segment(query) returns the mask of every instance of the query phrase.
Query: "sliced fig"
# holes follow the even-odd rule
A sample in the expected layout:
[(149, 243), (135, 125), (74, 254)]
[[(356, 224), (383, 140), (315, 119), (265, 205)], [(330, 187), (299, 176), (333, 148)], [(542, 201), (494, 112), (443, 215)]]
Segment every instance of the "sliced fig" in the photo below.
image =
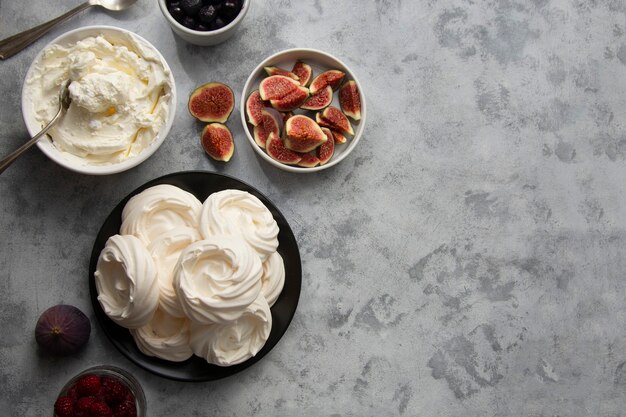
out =
[(289, 118), (285, 124), (285, 139), (284, 143), (285, 147), (294, 151), (305, 153), (311, 151), (323, 143), (327, 141), (327, 137), (316, 122), (307, 116), (301, 115), (294, 115), (293, 117)]
[(344, 72), (337, 70), (329, 70), (322, 73), (315, 77), (311, 83), (310, 88), (311, 94), (314, 94), (327, 86), (331, 86), (334, 92), (338, 88), (345, 76)]
[(320, 162), (319, 158), (315, 154), (314, 151), (307, 153), (300, 153), (301, 159), (297, 164), (297, 165), (302, 167), (311, 168), (317, 166)]
[(347, 139), (342, 133), (335, 130), (331, 130), (336, 144), (343, 144), (347, 142)]
[[(329, 106), (321, 113), (319, 119), (323, 122), (321, 125), (328, 127), (341, 133), (350, 135), (354, 135), (354, 132), (350, 122), (344, 113), (338, 108), (331, 106)], [(317, 120), (317, 114), (316, 117)]]
[(279, 111), (291, 111), (296, 109), (300, 107), (309, 97), (309, 90), (305, 87), (299, 86), (298, 88), (284, 97), (280, 99), (276, 100), (270, 100), (271, 106), (275, 109)]
[(294, 165), (299, 163), (302, 159), (301, 155), (286, 148), (281, 138), (276, 134), (271, 131), (266, 143), (266, 150), (269, 156), (275, 160), (288, 165)]
[(201, 144), (207, 154), (214, 159), (218, 161), (222, 161), (226, 162), (230, 160), (234, 152), (234, 141), (230, 130), (224, 125), (220, 123), (212, 123), (205, 126), (202, 132), (201, 139)]
[(323, 119), (322, 114), (322, 112), (318, 112), (317, 114), (316, 112), (316, 124), (317, 122), (320, 127), (326, 127), (332, 129), (333, 129), (333, 127), (327, 120)]
[(326, 86), (326, 87), (320, 90), (313, 95), (308, 98), (300, 107), (305, 110), (311, 110), (315, 111), (324, 109), (330, 105), (333, 99), (333, 91), (330, 86)]
[(319, 159), (319, 164), (324, 165), (331, 159), (334, 153), (335, 144), (331, 130), (323, 127), (322, 130), (328, 139), (328, 140), (317, 148), (317, 155)]
[(212, 122), (225, 123), (234, 109), (235, 101), (234, 94), (231, 88), (222, 83), (216, 82), (210, 82), (195, 89), (189, 97), (188, 106), (189, 112), (197, 119), (203, 122), (211, 123)]
[(262, 148), (266, 148), (266, 142), (270, 134), (273, 133), (278, 136), (280, 135), (280, 131), (279, 122), (276, 117), (273, 113), (263, 109), (261, 112), (261, 123), (254, 127), (253, 132), (253, 136), (257, 144)]
[(259, 88), (260, 95), (262, 100), (278, 100), (286, 96), (299, 88), (300, 86), (299, 82), (288, 77), (280, 75), (276, 75), (265, 78), (261, 82)]
[(357, 85), (354, 80), (350, 80), (341, 87), (338, 94), (340, 106), (345, 115), (352, 118), (354, 120), (360, 120), (361, 116), (361, 106), (360, 93)]
[(264, 106), (264, 104), (261, 98), (258, 90), (254, 90), (248, 97), (246, 104), (246, 111), (248, 118), (248, 120), (252, 125), (257, 126), (261, 121), (261, 111)]
[(299, 81), (299, 76), (292, 72), (275, 66), (265, 66), (264, 69), (268, 76), (279, 75), (285, 76), (293, 79), (297, 81)]
[(35, 338), (37, 343), (42, 349), (51, 354), (60, 356), (71, 355), (79, 351), (87, 342), (89, 338), (91, 330), (90, 322), (87, 316), (79, 309), (71, 305), (56, 305), (48, 309), (42, 313), (37, 322), (35, 329)]
[(310, 83), (312, 76), (312, 70), (311, 66), (301, 61), (297, 61), (294, 66), (291, 72), (299, 77), (299, 81), (302, 86), (306, 86)]
[(283, 123), (286, 123), (287, 120), (294, 115), (293, 112), (289, 111), (290, 112), (281, 112), (282, 117), (283, 121)]

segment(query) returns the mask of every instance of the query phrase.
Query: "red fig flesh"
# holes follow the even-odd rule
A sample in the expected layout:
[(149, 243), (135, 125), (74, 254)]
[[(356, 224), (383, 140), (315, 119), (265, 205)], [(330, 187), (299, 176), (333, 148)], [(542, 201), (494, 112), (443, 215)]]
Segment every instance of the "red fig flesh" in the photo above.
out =
[(346, 116), (350, 117), (354, 120), (360, 120), (361, 116), (361, 103), (359, 90), (357, 84), (352, 79), (343, 85), (339, 91), (339, 102), (342, 110)]
[(316, 166), (319, 165), (320, 161), (318, 157), (312, 152), (308, 152), (310, 153), (304, 153), (300, 154), (301, 158), (301, 160), (296, 164), (299, 166), (307, 168), (311, 168)]
[(275, 75), (266, 78), (261, 81), (259, 88), (260, 95), (262, 100), (278, 100), (286, 96), (299, 88), (300, 84), (296, 80), (280, 75)]
[(327, 141), (327, 137), (316, 122), (307, 116), (301, 115), (295, 115), (288, 119), (285, 125), (285, 147), (294, 151), (303, 153), (311, 151), (323, 143)]
[(299, 81), (299, 76), (292, 72), (275, 66), (265, 66), (264, 69), (268, 76), (279, 75), (285, 76), (293, 79), (297, 81)]
[(204, 127), (201, 138), (201, 144), (207, 154), (214, 159), (218, 161), (222, 161), (226, 162), (230, 160), (234, 152), (234, 141), (231, 132), (225, 125), (218, 123), (211, 123)]
[(345, 76), (344, 72), (337, 70), (328, 70), (318, 75), (311, 83), (310, 88), (311, 94), (314, 94), (327, 86), (331, 86), (334, 92), (338, 88)]
[(320, 125), (336, 130), (343, 134), (354, 135), (354, 132), (350, 122), (344, 113), (339, 109), (332, 106), (328, 106), (321, 114), (317, 112), (316, 119), (322, 122)]
[(76, 307), (69, 305), (57, 305), (47, 309), (39, 318), (35, 330), (35, 335), (36, 341), (41, 348), (50, 354), (61, 356), (74, 354), (80, 350), (87, 342), (89, 338), (91, 329), (90, 321), (84, 313)]
[(275, 115), (265, 110), (262, 110), (262, 121), (258, 125), (254, 127), (253, 132), (253, 136), (257, 145), (262, 148), (266, 148), (266, 142), (269, 137), (271, 133), (273, 133), (278, 136), (280, 135), (279, 121), (277, 120)]
[(299, 78), (300, 85), (306, 86), (310, 83), (312, 76), (312, 68), (307, 64), (301, 61), (297, 61), (294, 66), (291, 72), (297, 75)]
[(308, 98), (300, 107), (305, 110), (311, 110), (315, 111), (323, 109), (330, 105), (333, 99), (333, 91), (330, 86), (326, 86), (325, 88), (320, 90), (316, 93)]
[(232, 112), (234, 108), (235, 100), (233, 91), (227, 85), (217, 82), (212, 82), (203, 85), (195, 89), (189, 97), (188, 106), (189, 112), (197, 119), (203, 122), (214, 122), (225, 123)]
[(302, 158), (299, 154), (288, 149), (284, 146), (283, 142), (280, 137), (273, 132), (271, 132), (267, 140), (266, 145), (266, 150), (269, 156), (275, 160), (288, 165), (294, 165), (299, 163)]
[(347, 142), (347, 138), (341, 133), (335, 130), (331, 130), (336, 144), (343, 144)]
[(335, 142), (331, 131), (327, 128), (321, 127), (322, 130), (328, 139), (328, 140), (317, 148), (317, 152), (319, 160), (319, 165), (325, 165), (332, 157), (334, 153), (335, 146)]
[(298, 108), (308, 99), (309, 95), (309, 90), (305, 87), (299, 86), (298, 88), (284, 97), (280, 99), (276, 100), (270, 100), (271, 106), (275, 109), (279, 111), (290, 111), (294, 110)]
[(287, 120), (294, 115), (292, 112), (285, 112), (281, 113), (283, 121), (283, 123), (286, 123)]
[(258, 90), (254, 90), (248, 97), (246, 104), (246, 111), (248, 118), (248, 120), (252, 125), (257, 126), (261, 121), (261, 110), (263, 109), (264, 105)]

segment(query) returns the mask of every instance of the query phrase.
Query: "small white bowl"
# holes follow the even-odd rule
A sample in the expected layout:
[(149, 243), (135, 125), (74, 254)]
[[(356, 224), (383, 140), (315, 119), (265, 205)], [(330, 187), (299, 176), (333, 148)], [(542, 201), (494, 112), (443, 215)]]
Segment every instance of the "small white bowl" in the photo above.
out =
[(150, 145), (137, 155), (121, 162), (103, 165), (89, 164), (83, 164), (79, 162), (79, 158), (71, 159), (64, 156), (54, 145), (47, 134), (36, 143), (40, 150), (56, 163), (72, 171), (92, 175), (106, 175), (118, 173), (132, 168), (140, 164), (156, 152), (167, 136), (174, 121), (176, 106), (176, 88), (173, 75), (166, 61), (156, 48), (142, 37), (127, 30), (110, 26), (87, 26), (67, 32), (53, 40), (40, 51), (33, 61), (27, 72), (22, 89), (22, 108), (23, 118), (29, 133), (32, 137), (42, 129), (41, 123), (36, 120), (27, 94), (28, 86), (26, 81), (30, 78), (37, 64), (42, 57), (45, 50), (56, 44), (64, 46), (74, 44), (83, 39), (94, 36), (102, 35), (110, 41), (130, 35), (138, 39), (142, 46), (155, 53), (169, 72), (171, 86), (170, 97), (170, 105), (167, 120)]
[(209, 31), (200, 31), (189, 29), (178, 22), (172, 17), (167, 8), (165, 0), (157, 0), (161, 11), (166, 20), (169, 24), (174, 32), (176, 34), (186, 41), (193, 44), (203, 46), (209, 46), (218, 44), (223, 42), (230, 38), (236, 31), (243, 20), (249, 9), (251, 0), (243, 0), (242, 8), (238, 15), (227, 25), (220, 29)]
[[(281, 51), (267, 58), (256, 67), (248, 78), (244, 86), (240, 102), (240, 113), (243, 126), (250, 144), (260, 157), (275, 167), (291, 172), (302, 173), (311, 173), (318, 172), (336, 165), (348, 156), (357, 145), (363, 133), (366, 117), (366, 105), (364, 91), (356, 76), (345, 64), (335, 57), (327, 53), (315, 49), (299, 48)], [(267, 75), (263, 67), (270, 66), (277, 66), (286, 70), (290, 70), (298, 59), (312, 66), (313, 79), (322, 72), (333, 69), (342, 70), (346, 75), (343, 81), (354, 80), (360, 92), (361, 106), (361, 119), (357, 121), (349, 119), (355, 132), (353, 138), (348, 138), (347, 144), (336, 144), (334, 154), (329, 162), (324, 165), (311, 168), (300, 167), (281, 163), (271, 158), (266, 151), (257, 145), (253, 136), (253, 126), (247, 122), (246, 101), (251, 92), (258, 89), (260, 83)], [(332, 106), (339, 107), (337, 94), (334, 94)]]

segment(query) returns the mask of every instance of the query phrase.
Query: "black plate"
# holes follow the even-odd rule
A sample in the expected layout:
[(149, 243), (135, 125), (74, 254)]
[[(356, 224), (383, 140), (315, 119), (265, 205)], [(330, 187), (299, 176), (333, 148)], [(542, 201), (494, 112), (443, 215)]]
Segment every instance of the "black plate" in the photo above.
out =
[[(119, 203), (105, 221), (96, 238), (90, 260), (89, 275), (90, 297), (97, 319), (107, 336), (118, 350), (137, 365), (157, 375), (180, 381), (203, 381), (214, 380), (229, 376), (248, 368), (266, 355), (279, 341), (287, 329), (293, 317), (298, 303), (301, 287), (301, 261), (299, 251), (295, 237), (285, 218), (271, 201), (253, 187), (235, 178), (211, 172), (191, 171), (170, 174), (153, 180), (136, 189)], [(98, 301), (94, 275), (99, 255), (109, 237), (119, 233), (122, 210), (129, 199), (147, 188), (159, 184), (170, 184), (181, 188), (193, 194), (202, 202), (212, 193), (227, 189), (236, 189), (246, 191), (259, 198), (270, 210), (280, 229), (278, 236), (279, 245), (278, 250), (284, 260), (285, 272), (285, 282), (283, 290), (278, 300), (271, 308), (273, 322), (270, 336), (261, 351), (254, 357), (240, 364), (228, 367), (224, 367), (208, 364), (204, 359), (194, 356), (186, 361), (178, 363), (147, 356), (140, 352), (128, 330), (116, 324), (103, 311)]]

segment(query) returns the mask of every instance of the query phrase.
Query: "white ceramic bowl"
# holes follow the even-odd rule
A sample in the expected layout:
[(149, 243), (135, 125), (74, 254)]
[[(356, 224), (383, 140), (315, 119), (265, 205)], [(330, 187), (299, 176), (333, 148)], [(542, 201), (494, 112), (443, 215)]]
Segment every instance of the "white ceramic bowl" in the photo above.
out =
[[(313, 49), (289, 49), (277, 53), (267, 58), (258, 65), (252, 72), (245, 83), (240, 101), (240, 112), (243, 125), (250, 144), (260, 157), (275, 167), (291, 172), (304, 173), (314, 173), (336, 165), (347, 157), (357, 145), (362, 135), (366, 119), (366, 103), (363, 89), (354, 73), (341, 61), (328, 53)], [(287, 165), (272, 159), (265, 151), (256, 144), (253, 135), (253, 126), (247, 122), (246, 101), (249, 95), (258, 88), (261, 81), (267, 76), (264, 67), (269, 66), (277, 66), (290, 71), (297, 59), (311, 65), (313, 72), (312, 78), (327, 70), (336, 69), (347, 73), (343, 81), (354, 80), (360, 92), (361, 104), (361, 119), (357, 121), (349, 119), (355, 132), (354, 136), (344, 144), (336, 144), (334, 154), (330, 161), (324, 165), (309, 168)], [(337, 95), (335, 92), (331, 106), (339, 107)], [(295, 114), (305, 113), (311, 116), (315, 112), (304, 112), (296, 109)]]
[(176, 88), (173, 75), (166, 61), (156, 48), (143, 38), (127, 30), (110, 26), (88, 26), (70, 31), (56, 38), (43, 48), (35, 58), (27, 72), (22, 89), (22, 108), (23, 118), (29, 133), (32, 137), (41, 130), (42, 126), (35, 118), (32, 107), (28, 99), (27, 91), (28, 87), (26, 82), (31, 76), (35, 67), (48, 47), (56, 44), (63, 45), (70, 45), (88, 37), (102, 35), (110, 41), (115, 41), (116, 37), (120, 39), (124, 36), (131, 34), (141, 42), (143, 46), (153, 51), (160, 59), (170, 75), (171, 88), (170, 95), (170, 106), (166, 122), (150, 145), (146, 147), (143, 151), (135, 156), (118, 163), (104, 165), (82, 164), (73, 159), (66, 158), (54, 145), (47, 134), (36, 143), (40, 150), (56, 163), (70, 170), (84, 174), (97, 175), (105, 175), (118, 173), (132, 168), (140, 164), (156, 152), (167, 136), (174, 121), (176, 106)]
[(242, 9), (232, 22), (220, 29), (209, 31), (199, 31), (190, 29), (177, 22), (171, 15), (167, 9), (165, 0), (157, 0), (161, 11), (166, 20), (169, 24), (174, 32), (176, 34), (186, 41), (195, 45), (206, 46), (215, 45), (224, 42), (234, 34), (248, 12), (252, 0), (243, 0)]

